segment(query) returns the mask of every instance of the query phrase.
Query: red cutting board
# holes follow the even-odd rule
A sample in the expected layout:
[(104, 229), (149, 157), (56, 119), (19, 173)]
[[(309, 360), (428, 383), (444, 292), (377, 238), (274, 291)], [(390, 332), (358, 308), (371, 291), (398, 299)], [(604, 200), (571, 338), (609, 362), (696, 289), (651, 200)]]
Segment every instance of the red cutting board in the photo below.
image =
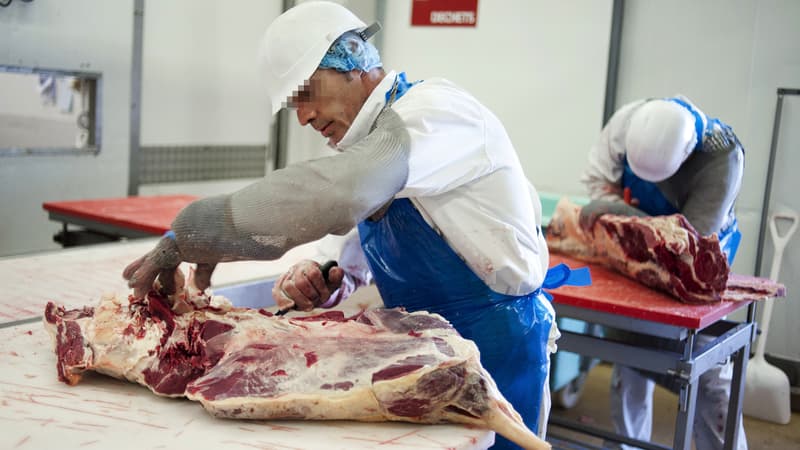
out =
[(159, 235), (169, 230), (172, 222), (182, 208), (198, 197), (190, 195), (163, 195), (159, 196), (142, 196), (55, 202), (47, 202), (43, 204), (43, 208), (48, 211), (74, 217), (96, 221), (100, 223)]
[(557, 254), (550, 254), (550, 266), (564, 263), (571, 268), (589, 267), (592, 279), (592, 285), (584, 287), (565, 286), (549, 291), (553, 296), (555, 303), (568, 305), (676, 326), (694, 329), (702, 329), (734, 311), (747, 306), (751, 301), (725, 301), (709, 304), (685, 304), (669, 295), (646, 287), (638, 282), (599, 265), (587, 263)]

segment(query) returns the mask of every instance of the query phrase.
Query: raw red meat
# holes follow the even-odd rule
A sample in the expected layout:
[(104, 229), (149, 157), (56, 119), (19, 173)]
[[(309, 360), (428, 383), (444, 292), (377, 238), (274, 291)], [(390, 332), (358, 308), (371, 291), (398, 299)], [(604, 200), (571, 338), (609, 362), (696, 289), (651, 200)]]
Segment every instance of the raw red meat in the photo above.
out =
[(45, 326), (54, 338), (59, 379), (69, 384), (78, 384), (84, 371), (92, 370), (145, 385), (158, 395), (184, 397), (198, 401), (215, 416), (244, 419), (340, 419), (364, 421), (403, 421), (421, 423), (464, 423), (492, 429), (525, 448), (544, 449), (550, 446), (527, 429), (513, 407), (503, 398), (489, 374), (480, 366), (478, 350), (474, 343), (461, 337), (441, 316), (422, 312), (408, 313), (398, 309), (369, 309), (349, 318), (337, 310), (309, 317), (277, 317), (266, 311), (233, 307), (221, 297), (163, 298), (152, 291), (144, 301), (120, 301), (114, 297), (104, 297), (97, 307), (68, 311), (50, 302), (45, 309)]
[(727, 259), (721, 249), (716, 235), (701, 237), (682, 215), (647, 217), (630, 217), (605, 214), (599, 218), (590, 233), (585, 231), (579, 225), (580, 207), (563, 197), (559, 202), (548, 226), (546, 236), (549, 249), (553, 252), (559, 253), (589, 262), (603, 264), (649, 287), (666, 292), (686, 303), (705, 303), (723, 300), (762, 300), (773, 297), (782, 297), (786, 295), (786, 286), (768, 279), (729, 273)]
[(580, 207), (563, 198), (559, 203), (547, 228), (547, 242), (550, 250), (590, 262), (601, 263), (652, 288), (664, 291), (687, 303), (703, 303), (720, 301), (728, 280), (729, 269), (726, 256), (722, 252), (716, 235), (701, 237), (682, 215), (643, 217), (630, 217), (605, 214), (599, 218), (590, 233), (585, 231), (579, 225)]
[(786, 286), (766, 278), (731, 273), (728, 278), (726, 289), (723, 295), (723, 300), (743, 301), (744, 300), (764, 300), (770, 298), (786, 296)]

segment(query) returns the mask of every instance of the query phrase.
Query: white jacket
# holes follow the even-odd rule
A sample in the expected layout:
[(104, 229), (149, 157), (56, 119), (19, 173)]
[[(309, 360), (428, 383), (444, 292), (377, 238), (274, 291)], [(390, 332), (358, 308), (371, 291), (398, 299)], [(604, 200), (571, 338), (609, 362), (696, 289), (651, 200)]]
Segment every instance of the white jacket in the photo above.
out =
[[(541, 228), (541, 203), (535, 189), (525, 177), (515, 150), (500, 120), (473, 97), (449, 81), (437, 78), (426, 80), (415, 85), (393, 104), (392, 108), (404, 121), (411, 139), (408, 181), (397, 197), (409, 197), (428, 224), (432, 226), (464, 260), (469, 267), (495, 292), (512, 295), (524, 295), (540, 287), (548, 267), (549, 258), (546, 243)], [(338, 145), (339, 150), (344, 151), (369, 133), (371, 125), (385, 104), (386, 93), (392, 89), (397, 73), (389, 72), (367, 100), (348, 131)]]

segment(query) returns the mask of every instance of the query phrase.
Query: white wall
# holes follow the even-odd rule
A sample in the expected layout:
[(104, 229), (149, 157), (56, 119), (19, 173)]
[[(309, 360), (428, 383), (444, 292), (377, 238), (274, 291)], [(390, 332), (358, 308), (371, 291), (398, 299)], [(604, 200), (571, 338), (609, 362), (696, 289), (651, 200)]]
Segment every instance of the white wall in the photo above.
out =
[[(141, 145), (265, 145), (269, 143), (272, 119), (257, 69), (257, 47), (266, 26), (282, 12), (282, 1), (244, 0), (229, 3), (212, 0), (185, 0), (153, 1), (145, 1), (142, 84)], [(204, 196), (235, 191), (258, 179), (233, 179), (201, 182), (140, 185), (139, 195), (188, 194)]]
[(522, 0), (478, 1), (477, 27), (473, 28), (410, 26), (411, 2), (386, 2), (383, 59), (388, 68), (406, 72), (410, 79), (444, 77), (462, 86), (493, 111), (503, 122), (516, 148), (526, 174), (538, 190), (583, 195), (583, 187), (578, 181), (589, 148), (601, 128), (611, 21), (611, 1), (574, 0), (558, 2)]
[[(753, 274), (776, 99), (777, 87), (800, 88), (800, 2), (792, 0), (723, 0), (705, 1), (681, 0), (669, 2), (626, 1), (617, 106), (641, 97), (664, 96), (680, 92), (690, 97), (709, 115), (718, 117), (733, 127), (746, 149), (744, 178), (737, 209), (743, 240), (733, 268), (736, 272)], [(799, 336), (796, 325), (800, 316), (800, 305), (795, 297), (785, 303), (784, 317), (794, 317), (794, 322), (782, 331), (776, 329), (768, 344), (767, 351), (800, 358)], [(797, 193), (798, 182), (796, 176), (783, 178), (788, 190)], [(800, 144), (800, 138), (795, 134), (793, 144), (783, 148), (796, 152)], [(797, 124), (797, 119), (789, 124), (783, 123), (784, 134)], [(800, 290), (800, 285), (795, 289), (790, 289), (790, 296)], [(769, 260), (762, 264), (768, 274)], [(792, 279), (792, 273), (784, 272), (787, 279)]]
[(184, 0), (154, 1), (145, 1), (145, 15), (142, 84), (141, 145), (230, 144), (265, 144), (269, 139), (271, 118), (263, 86), (259, 82), (256, 60), (258, 43), (268, 24), (281, 13), (282, 2), (278, 0), (238, 0), (234, 2), (222, 2), (215, 0)]
[(0, 64), (101, 72), (102, 96), (100, 100), (101, 119), (103, 124), (102, 149), (98, 155), (32, 156), (0, 157), (0, 210), (3, 214), (0, 229), (0, 255), (20, 253), (59, 247), (52, 241), (52, 235), (59, 230), (59, 225), (49, 221), (40, 204), (46, 201), (125, 195), (127, 186), (130, 88), (130, 66), (133, 16), (133, 1), (74, 0), (70, 2), (55, 0), (38, 0), (30, 3), (15, 1), (9, 7), (0, 9)]
[[(766, 233), (762, 265), (762, 276), (771, 276), (774, 263), (778, 269), (776, 278), (787, 286), (788, 296), (775, 302), (766, 349), (768, 353), (800, 361), (800, 332), (797, 327), (800, 322), (800, 281), (797, 276), (800, 271), (800, 225), (787, 243), (780, 261), (774, 259), (775, 255), (771, 234)], [(797, 170), (800, 166), (800, 95), (784, 96), (781, 116), (779, 138), (777, 143), (769, 210), (771, 214), (790, 212), (800, 215), (800, 197), (798, 191)], [(788, 220), (777, 220), (776, 225), (778, 236), (785, 237), (788, 232)], [(794, 89), (800, 89), (800, 78), (793, 83)]]
[[(76, 0), (68, 3), (55, 0), (39, 0), (29, 3), (15, 1), (7, 8), (0, 9), (0, 64), (102, 72), (100, 108), (102, 127), (102, 148), (97, 156), (52, 156), (0, 157), (0, 209), (3, 213), (0, 235), (0, 255), (4, 255), (60, 248), (51, 240), (61, 225), (48, 220), (40, 204), (51, 201), (125, 196), (127, 192), (133, 11), (133, 1)], [(141, 145), (239, 144), (265, 144), (269, 141), (270, 123), (264, 92), (256, 74), (256, 45), (265, 28), (281, 11), (282, 1), (240, 0), (230, 3), (207, 0), (145, 1), (141, 118)], [(142, 186), (140, 194), (187, 193), (208, 195), (237, 189), (254, 180), (230, 180), (221, 182)]]

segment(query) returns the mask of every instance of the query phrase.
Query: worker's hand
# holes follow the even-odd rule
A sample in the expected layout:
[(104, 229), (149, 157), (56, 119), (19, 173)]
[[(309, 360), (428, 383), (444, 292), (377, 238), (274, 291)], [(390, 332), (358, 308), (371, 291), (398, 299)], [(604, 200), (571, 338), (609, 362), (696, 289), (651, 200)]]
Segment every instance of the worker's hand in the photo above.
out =
[[(133, 289), (135, 299), (143, 298), (150, 290), (159, 287), (155, 284), (158, 279), (161, 293), (165, 295), (174, 294), (177, 287), (183, 285), (182, 274), (176, 270), (183, 260), (178, 246), (174, 238), (165, 235), (158, 243), (155, 248), (126, 267), (123, 272), (123, 278), (127, 280), (129, 287)], [(194, 274), (194, 282), (197, 288), (202, 291), (209, 287), (212, 274), (216, 264), (204, 263), (206, 264), (198, 264)]]
[(344, 275), (344, 270), (337, 266), (330, 269), (326, 281), (317, 262), (309, 260), (304, 260), (293, 266), (275, 282), (272, 292), (273, 297), (280, 311), (294, 307), (303, 311), (309, 311), (327, 301), (332, 293), (341, 286)]
[(648, 216), (644, 212), (630, 205), (624, 203), (604, 200), (592, 200), (590, 203), (582, 207), (580, 212), (579, 221), (581, 228), (587, 232), (591, 232), (596, 222), (603, 214), (609, 214), (627, 216)]

